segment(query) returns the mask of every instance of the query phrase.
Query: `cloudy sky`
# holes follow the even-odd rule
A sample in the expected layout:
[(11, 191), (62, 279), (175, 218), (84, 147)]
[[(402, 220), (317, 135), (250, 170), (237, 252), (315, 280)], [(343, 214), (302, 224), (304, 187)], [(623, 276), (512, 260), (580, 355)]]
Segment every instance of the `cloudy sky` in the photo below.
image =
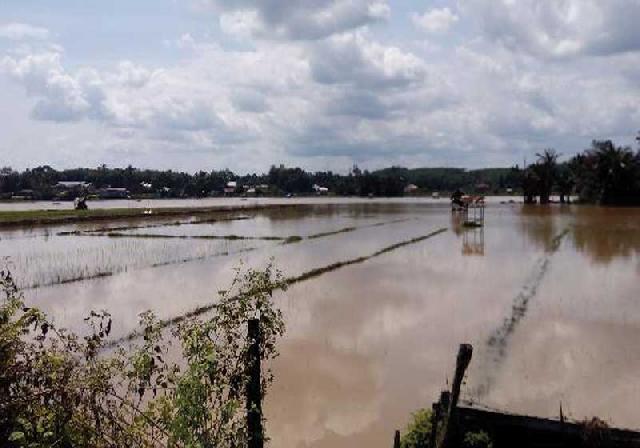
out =
[(593, 138), (608, 138), (631, 145), (640, 126), (640, 0), (291, 0), (2, 0), (0, 19), (0, 164), (22, 169), (48, 163), (58, 168), (99, 165), (206, 170), (227, 168), (243, 172), (264, 171), (273, 163), (345, 172), (353, 163), (371, 169), (393, 164), (408, 166), (509, 166), (548, 146), (568, 155), (586, 147)]

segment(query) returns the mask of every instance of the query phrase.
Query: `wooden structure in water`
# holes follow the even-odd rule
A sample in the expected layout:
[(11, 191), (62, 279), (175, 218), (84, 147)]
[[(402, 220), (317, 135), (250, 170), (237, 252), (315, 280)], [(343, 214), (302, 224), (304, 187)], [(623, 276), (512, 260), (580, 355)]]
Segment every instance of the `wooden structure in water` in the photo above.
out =
[(464, 196), (458, 200), (452, 201), (452, 213), (461, 213), (463, 217), (463, 226), (468, 227), (481, 227), (484, 225), (485, 207), (485, 200), (484, 196)]
[[(640, 448), (640, 432), (609, 427), (606, 423), (596, 418), (589, 421), (577, 422), (568, 421), (561, 415), (559, 419), (552, 419), (512, 414), (486, 408), (469, 403), (459, 404), (460, 389), (466, 369), (471, 361), (472, 347), (468, 344), (462, 344), (459, 350), (454, 378), (451, 390), (442, 392), (438, 401), (432, 405), (431, 431), (428, 443), (424, 448), (461, 448), (465, 446), (464, 439), (466, 434), (484, 432), (490, 439), (492, 448)], [(395, 432), (394, 447), (400, 447), (399, 431)]]

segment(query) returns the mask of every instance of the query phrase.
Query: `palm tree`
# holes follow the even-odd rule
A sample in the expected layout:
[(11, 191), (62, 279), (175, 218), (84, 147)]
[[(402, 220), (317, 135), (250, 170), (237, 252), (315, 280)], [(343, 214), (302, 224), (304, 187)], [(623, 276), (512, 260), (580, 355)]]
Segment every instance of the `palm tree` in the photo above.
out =
[(628, 147), (616, 147), (611, 140), (604, 141), (592, 141), (592, 148), (588, 153), (588, 157), (592, 158), (593, 166), (597, 174), (597, 179), (599, 186), (599, 199), (602, 204), (622, 204), (634, 201), (634, 196), (638, 191), (638, 176), (640, 172), (640, 157)]
[(536, 204), (536, 197), (539, 193), (540, 179), (539, 175), (534, 165), (533, 165), (526, 168), (523, 173), (522, 180), (522, 186), (525, 204)]
[(541, 153), (536, 153), (538, 160), (534, 166), (534, 170), (539, 178), (539, 187), (540, 203), (548, 205), (557, 170), (557, 160), (560, 154), (559, 154), (553, 149), (550, 148), (545, 150)]
[(560, 203), (564, 204), (566, 199), (570, 204), (571, 200), (570, 198), (574, 187), (575, 183), (570, 167), (566, 164), (560, 164), (558, 168), (556, 176), (556, 184), (560, 198)]

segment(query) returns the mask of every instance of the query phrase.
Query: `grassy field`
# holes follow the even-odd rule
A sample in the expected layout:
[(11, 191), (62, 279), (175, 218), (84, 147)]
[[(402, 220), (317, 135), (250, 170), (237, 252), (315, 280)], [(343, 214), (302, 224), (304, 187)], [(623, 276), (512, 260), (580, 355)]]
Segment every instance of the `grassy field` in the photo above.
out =
[(187, 217), (197, 215), (212, 214), (255, 210), (267, 207), (285, 207), (286, 205), (273, 206), (259, 205), (245, 206), (212, 207), (202, 208), (163, 208), (153, 209), (152, 214), (147, 214), (143, 208), (124, 208), (77, 210), (35, 210), (13, 211), (0, 211), (0, 227), (12, 227), (42, 225), (59, 224), (81, 222), (91, 222), (126, 219), (132, 219), (149, 220), (170, 217)]

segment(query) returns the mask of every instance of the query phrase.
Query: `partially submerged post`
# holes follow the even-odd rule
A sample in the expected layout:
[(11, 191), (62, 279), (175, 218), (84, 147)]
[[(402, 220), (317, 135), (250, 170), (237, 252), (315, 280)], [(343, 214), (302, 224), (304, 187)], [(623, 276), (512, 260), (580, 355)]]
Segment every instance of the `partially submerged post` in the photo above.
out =
[(394, 445), (393, 443), (394, 448), (400, 448), (400, 431), (398, 430), (396, 430), (394, 436)]
[(450, 400), (448, 404), (448, 409), (444, 418), (444, 424), (438, 448), (447, 448), (453, 445), (455, 439), (457, 428), (457, 421), (456, 412), (457, 404), (459, 399), (461, 386), (463, 381), (465, 372), (468, 367), (472, 357), (473, 350), (471, 344), (460, 344), (456, 362), (456, 368), (452, 385)]
[(261, 341), (260, 324), (259, 319), (250, 319), (248, 322), (248, 336), (249, 344), (247, 364), (247, 369), (248, 379), (246, 389), (246, 395), (248, 447), (251, 448), (263, 448), (264, 442), (264, 436), (262, 424), (262, 404), (261, 381), (260, 348)]
[(589, 421), (573, 422), (567, 420), (561, 403), (559, 419), (549, 419), (538, 417), (521, 415), (486, 409), (472, 405), (458, 405), (463, 377), (472, 357), (472, 346), (467, 344), (462, 344), (459, 349), (454, 378), (451, 391), (442, 392), (439, 401), (433, 404), (432, 430), (429, 446), (437, 448), (452, 448), (461, 446), (465, 433), (485, 432), (494, 447), (499, 448), (525, 447), (540, 448), (555, 446), (572, 447), (595, 447), (640, 448), (640, 432), (609, 427), (606, 423), (596, 418)]
[(468, 367), (472, 357), (473, 347), (469, 344), (460, 344), (456, 362), (456, 367), (451, 394), (450, 412), (456, 408), (459, 398), (461, 386), (466, 370)]
[(440, 420), (440, 408), (439, 403), (432, 403), (431, 427), (431, 431), (429, 441), (429, 447), (435, 448), (436, 444), (437, 430), (438, 424)]

